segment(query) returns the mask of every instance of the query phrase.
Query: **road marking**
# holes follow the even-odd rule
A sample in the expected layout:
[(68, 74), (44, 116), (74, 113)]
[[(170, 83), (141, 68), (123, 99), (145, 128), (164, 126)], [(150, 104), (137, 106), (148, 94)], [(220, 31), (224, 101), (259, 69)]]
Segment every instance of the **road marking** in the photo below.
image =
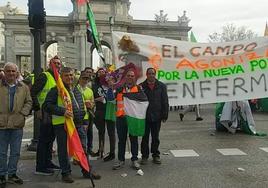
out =
[(193, 150), (170, 150), (170, 151), (173, 155), (175, 157), (197, 157), (200, 155)]
[(221, 154), (226, 156), (239, 155), (247, 155), (247, 154), (237, 148), (227, 148), (223, 149), (216, 149), (217, 151), (221, 153)]
[(268, 152), (268, 147), (260, 147), (259, 149), (264, 150), (262, 151)]

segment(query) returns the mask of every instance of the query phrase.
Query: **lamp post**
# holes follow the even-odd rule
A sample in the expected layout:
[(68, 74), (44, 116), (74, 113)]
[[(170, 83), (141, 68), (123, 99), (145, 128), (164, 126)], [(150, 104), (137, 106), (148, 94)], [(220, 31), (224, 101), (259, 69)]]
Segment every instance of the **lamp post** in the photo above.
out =
[[(34, 55), (33, 59), (34, 65), (34, 79), (35, 83), (38, 76), (42, 71), (41, 66), (41, 54), (40, 50), (41, 40), (41, 30), (45, 29), (45, 23), (46, 25), (45, 16), (44, 5), (43, 0), (28, 0), (29, 13), (28, 18), (29, 22), (29, 26), (33, 29), (30, 29), (32, 34), (34, 38)], [(36, 151), (39, 135), (40, 121), (37, 117), (37, 115), (35, 111), (34, 113), (34, 120), (33, 135), (33, 139), (31, 140), (31, 144), (27, 147), (28, 151)]]

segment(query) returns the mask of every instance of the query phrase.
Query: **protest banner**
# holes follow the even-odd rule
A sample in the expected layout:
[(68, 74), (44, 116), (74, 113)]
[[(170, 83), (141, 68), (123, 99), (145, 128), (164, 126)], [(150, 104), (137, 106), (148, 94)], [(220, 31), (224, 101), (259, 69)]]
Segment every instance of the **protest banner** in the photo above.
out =
[(243, 100), (247, 99), (268, 97), (268, 37), (261, 37), (250, 40), (220, 43), (195, 43), (189, 42), (136, 34), (120, 32), (113, 32), (113, 44), (116, 63), (117, 68), (123, 66), (129, 63), (133, 63), (145, 73), (147, 67), (154, 67), (157, 71), (157, 78), (166, 84), (168, 89), (169, 102), (172, 106), (179, 105), (200, 104)]

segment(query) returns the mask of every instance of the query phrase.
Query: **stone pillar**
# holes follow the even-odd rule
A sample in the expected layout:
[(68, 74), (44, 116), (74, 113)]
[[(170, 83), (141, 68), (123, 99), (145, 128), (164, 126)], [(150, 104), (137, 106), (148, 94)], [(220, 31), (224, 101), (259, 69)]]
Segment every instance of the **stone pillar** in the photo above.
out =
[(10, 62), (16, 63), (16, 58), (14, 52), (14, 48), (15, 44), (14, 43), (14, 39), (13, 32), (11, 31), (6, 31), (4, 32), (5, 38), (5, 63)]
[(93, 44), (89, 43), (88, 44), (89, 51), (88, 49), (89, 57), (89, 59), (88, 66), (93, 68), (93, 52), (91, 51), (92, 45)]
[(34, 49), (33, 51), (34, 47), (34, 38), (32, 34), (30, 34), (31, 38), (31, 50), (32, 48), (31, 55), (31, 71), (35, 70), (34, 69)]
[(80, 54), (80, 70), (84, 70), (86, 66), (86, 44), (87, 40), (86, 42), (86, 37), (84, 33), (84, 32), (81, 31), (80, 34), (80, 50), (79, 48)]
[(86, 57), (85, 60), (86, 58), (85, 66), (87, 67), (91, 67), (91, 55), (90, 50), (91, 44), (90, 43), (86, 41), (85, 44), (85, 51), (86, 55), (85, 53)]

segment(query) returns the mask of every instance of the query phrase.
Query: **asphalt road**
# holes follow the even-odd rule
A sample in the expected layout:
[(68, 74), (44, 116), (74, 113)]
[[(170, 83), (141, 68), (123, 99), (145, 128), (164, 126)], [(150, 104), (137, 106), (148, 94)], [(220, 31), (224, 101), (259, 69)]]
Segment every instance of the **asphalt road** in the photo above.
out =
[[(95, 181), (97, 187), (106, 188), (110, 187), (119, 188), (184, 188), (238, 188), (242, 187), (263, 188), (268, 188), (268, 137), (251, 136), (239, 133), (233, 135), (228, 133), (218, 133), (214, 131), (214, 105), (202, 105), (201, 112), (204, 120), (200, 122), (195, 121), (195, 113), (188, 113), (185, 117), (183, 122), (179, 121), (178, 112), (170, 112), (169, 120), (162, 126), (160, 137), (161, 137), (161, 142), (160, 146), (162, 165), (153, 164), (150, 159), (149, 163), (141, 168), (145, 174), (142, 176), (137, 175), (135, 170), (130, 167), (131, 161), (128, 159), (124, 168), (117, 171), (111, 170), (115, 161), (105, 162), (99, 159), (92, 159), (91, 163), (98, 173), (102, 174), (102, 179)], [(91, 187), (90, 181), (82, 178), (80, 170), (78, 166), (72, 166), (73, 171), (72, 174), (75, 180), (74, 184), (66, 184), (61, 182), (61, 174), (49, 177), (39, 176), (33, 174), (35, 167), (35, 160), (26, 160), (20, 160), (18, 174), (26, 181), (20, 188), (54, 188), (59, 187), (70, 188), (68, 187), (86, 188)], [(268, 117), (267, 113), (259, 113), (254, 113), (254, 118), (256, 123), (256, 127), (259, 132), (264, 132), (268, 133)], [(31, 135), (31, 124), (25, 130), (25, 138)], [(27, 153), (22, 147), (22, 156), (33, 155), (33, 153)], [(94, 139), (95, 146), (97, 146), (97, 135)], [(16, 187), (13, 185), (8, 185), (8, 187)], [(126, 177), (121, 176), (127, 173)], [(57, 158), (53, 159), (57, 162)]]

